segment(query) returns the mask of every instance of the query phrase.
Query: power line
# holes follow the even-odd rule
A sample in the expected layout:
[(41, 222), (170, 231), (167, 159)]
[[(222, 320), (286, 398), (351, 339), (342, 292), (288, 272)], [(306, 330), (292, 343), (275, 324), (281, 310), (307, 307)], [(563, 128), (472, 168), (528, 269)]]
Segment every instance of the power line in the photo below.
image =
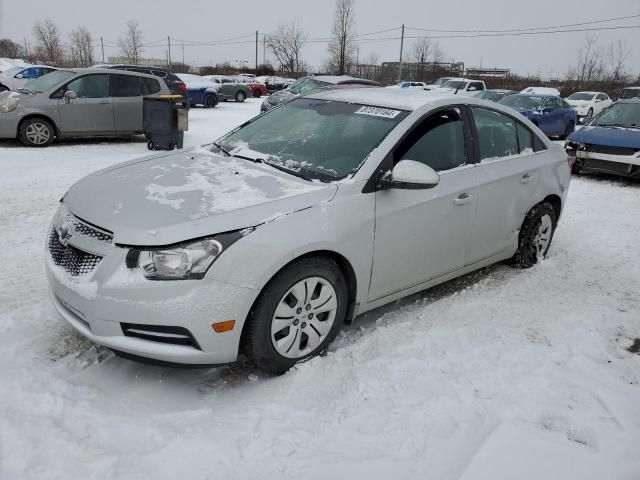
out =
[(626, 20), (640, 17), (640, 14), (637, 14), (620, 17), (616, 17), (607, 19), (595, 20), (577, 23), (561, 25), (557, 25), (542, 27), (537, 27), (501, 30), (497, 29), (493, 30), (451, 30), (427, 28), (417, 28), (407, 27), (407, 29), (412, 30), (428, 31), (442, 33), (508, 33), (543, 30), (565, 28), (595, 24), (621, 20)]
[[(467, 38), (498, 37), (530, 36), (563, 33), (588, 32), (593, 31), (603, 31), (627, 29), (635, 29), (640, 28), (640, 25), (632, 25), (628, 26), (621, 26), (601, 27), (577, 29), (566, 29), (558, 30), (536, 31), (518, 32), (508, 33), (483, 33), (467, 35), (443, 35), (429, 36), (430, 39), (444, 39)], [(418, 36), (405, 37), (408, 38), (417, 39), (424, 37)]]

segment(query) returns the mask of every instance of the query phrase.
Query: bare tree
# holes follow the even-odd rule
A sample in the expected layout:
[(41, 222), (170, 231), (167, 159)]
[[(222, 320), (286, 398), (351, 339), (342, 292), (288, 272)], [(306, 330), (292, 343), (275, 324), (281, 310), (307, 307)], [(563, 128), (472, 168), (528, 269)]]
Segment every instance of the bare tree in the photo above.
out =
[(608, 65), (610, 80), (615, 81), (623, 80), (627, 77), (626, 64), (631, 54), (631, 50), (625, 40), (619, 40), (616, 42), (610, 44), (607, 50), (606, 59)]
[(70, 34), (71, 54), (71, 58), (74, 64), (84, 67), (87, 67), (93, 64), (93, 51), (92, 38), (91, 34), (87, 28), (82, 26), (73, 30)]
[(569, 72), (568, 76), (576, 80), (581, 84), (587, 82), (601, 79), (605, 70), (604, 66), (603, 53), (602, 49), (597, 42), (597, 36), (593, 35), (587, 34), (584, 45), (578, 51), (578, 56), (577, 63)]
[[(20, 57), (24, 50), (21, 46), (10, 39), (5, 38), (0, 40), (0, 57), (13, 58)], [(23, 53), (26, 55), (26, 52)]]
[(63, 58), (63, 50), (59, 31), (55, 23), (48, 19), (43, 22), (37, 21), (33, 28), (33, 33), (36, 40), (36, 52), (37, 56), (50, 63), (56, 65), (61, 63)]
[(355, 0), (336, 0), (336, 8), (335, 15), (332, 27), (332, 37), (328, 47), (330, 58), (329, 62), (335, 72), (340, 75), (345, 74), (349, 67), (353, 62), (354, 54), (356, 50), (355, 14), (354, 12)]
[(267, 36), (266, 40), (266, 44), (273, 54), (280, 65), (282, 71), (287, 74), (292, 74), (300, 71), (305, 66), (301, 59), (301, 51), (307, 37), (307, 33), (301, 28), (297, 21), (293, 21), (290, 25), (279, 25), (275, 32)]
[(430, 39), (425, 37), (416, 40), (413, 45), (412, 57), (413, 61), (417, 63), (422, 65), (428, 62), (432, 54), (433, 45)]
[(442, 63), (444, 60), (444, 52), (439, 43), (435, 41), (432, 45), (432, 50), (431, 54), (432, 62), (437, 63)]
[(134, 20), (129, 20), (126, 25), (127, 26), (127, 30), (124, 36), (119, 37), (118, 44), (123, 55), (128, 59), (129, 63), (134, 64), (138, 63), (139, 58), (141, 58), (143, 51), (142, 41), (143, 37), (141, 31), (140, 31), (138, 22)]

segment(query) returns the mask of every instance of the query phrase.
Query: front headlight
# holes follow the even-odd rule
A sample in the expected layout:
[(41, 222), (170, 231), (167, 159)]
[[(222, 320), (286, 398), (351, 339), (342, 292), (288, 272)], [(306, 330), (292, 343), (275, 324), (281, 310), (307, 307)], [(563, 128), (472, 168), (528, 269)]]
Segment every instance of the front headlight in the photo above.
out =
[(12, 97), (8, 97), (0, 101), (0, 113), (8, 113), (16, 110), (18, 104), (18, 100)]
[[(210, 267), (223, 251), (252, 230), (248, 229), (241, 231), (227, 233), (170, 248), (147, 250), (131, 250), (127, 263), (130, 268), (137, 266), (147, 279), (156, 280), (202, 279)], [(137, 254), (137, 262), (130, 262), (131, 253)]]

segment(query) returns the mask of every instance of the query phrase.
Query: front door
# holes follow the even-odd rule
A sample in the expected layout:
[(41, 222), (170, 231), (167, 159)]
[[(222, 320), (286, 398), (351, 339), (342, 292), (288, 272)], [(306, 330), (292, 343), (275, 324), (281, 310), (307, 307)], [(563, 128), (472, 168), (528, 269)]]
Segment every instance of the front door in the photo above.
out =
[[(73, 134), (99, 134), (114, 133), (113, 99), (110, 95), (109, 88), (109, 74), (88, 74), (72, 81), (55, 94), (58, 99), (58, 107), (61, 124), (61, 129), (66, 135)], [(68, 99), (63, 96), (66, 91), (74, 91), (78, 98)]]
[(471, 158), (470, 144), (470, 133), (466, 127), (463, 108), (452, 107), (438, 111), (419, 123), (409, 135), (393, 152), (393, 163), (406, 159), (422, 162), (430, 166), (440, 173), (440, 182), (435, 188), (423, 190), (407, 190), (391, 189), (376, 192), (376, 217), (373, 265), (369, 296), (369, 301), (373, 301), (431, 280), (463, 267), (473, 225), (477, 198), (475, 165), (466, 161)]

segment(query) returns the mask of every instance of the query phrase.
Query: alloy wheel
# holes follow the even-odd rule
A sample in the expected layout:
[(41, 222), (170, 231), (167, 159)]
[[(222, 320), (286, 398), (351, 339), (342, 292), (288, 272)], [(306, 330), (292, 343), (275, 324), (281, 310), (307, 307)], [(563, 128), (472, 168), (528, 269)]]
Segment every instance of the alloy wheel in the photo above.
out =
[(314, 351), (325, 339), (331, 330), (336, 318), (338, 307), (336, 291), (328, 281), (320, 277), (309, 277), (294, 284), (282, 297), (278, 303), (271, 324), (271, 338), (273, 346), (278, 353), (285, 358), (296, 359), (304, 357)]
[(25, 135), (29, 142), (35, 145), (42, 145), (46, 143), (50, 140), (51, 134), (49, 129), (47, 125), (40, 123), (32, 123), (26, 127)]
[(533, 244), (536, 250), (536, 254), (539, 259), (544, 257), (550, 244), (553, 231), (553, 222), (551, 218), (547, 213), (540, 218), (538, 230), (535, 235)]

